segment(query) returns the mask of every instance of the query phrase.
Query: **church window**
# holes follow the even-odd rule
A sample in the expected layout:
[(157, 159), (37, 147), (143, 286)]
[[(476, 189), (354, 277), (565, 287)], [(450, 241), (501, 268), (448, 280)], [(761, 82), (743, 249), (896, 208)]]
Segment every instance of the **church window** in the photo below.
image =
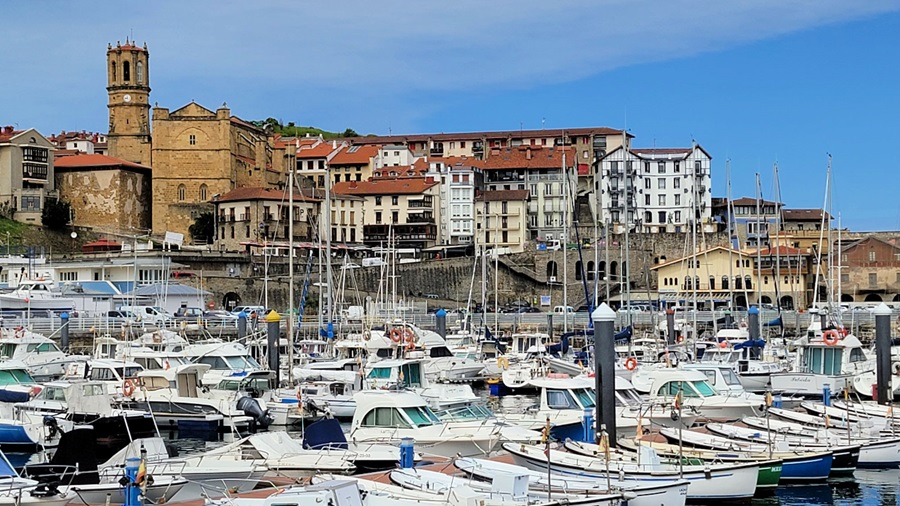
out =
[(115, 61), (111, 62), (111, 79), (113, 83), (117, 80), (117, 65)]
[(178, 186), (177, 194), (178, 192), (178, 200), (181, 201), (185, 201), (186, 189), (185, 185), (182, 184)]
[(196, 145), (196, 135), (192, 134), (190, 134), (189, 137), (189, 144), (192, 145)]
[(206, 201), (207, 199), (207, 185), (203, 184), (201, 184), (199, 191), (199, 195), (200, 201)]
[(137, 62), (136, 67), (136, 79), (137, 83), (142, 84), (143, 82), (143, 66), (142, 62)]
[(125, 82), (129, 82), (130, 80), (130, 62), (126, 61), (124, 62), (123, 63), (123, 81)]

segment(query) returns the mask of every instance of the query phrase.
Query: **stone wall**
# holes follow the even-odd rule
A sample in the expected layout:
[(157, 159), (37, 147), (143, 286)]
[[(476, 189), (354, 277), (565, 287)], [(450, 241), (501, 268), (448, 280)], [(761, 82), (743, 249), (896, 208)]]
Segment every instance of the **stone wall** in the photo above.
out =
[(150, 205), (151, 197), (151, 180), (149, 172), (114, 169), (112, 170), (93, 169), (89, 170), (76, 170), (57, 171), (55, 176), (61, 199), (69, 202), (74, 214), (73, 226), (114, 230), (145, 230), (150, 227), (151, 215)]

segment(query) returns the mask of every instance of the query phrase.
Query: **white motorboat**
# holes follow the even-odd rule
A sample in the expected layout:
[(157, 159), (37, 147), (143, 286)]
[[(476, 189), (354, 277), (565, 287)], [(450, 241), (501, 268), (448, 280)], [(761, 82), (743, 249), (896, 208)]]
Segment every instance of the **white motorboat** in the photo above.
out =
[(491, 453), (503, 440), (502, 430), (505, 424), (499, 423), (444, 422), (437, 417), (422, 397), (410, 391), (368, 390), (355, 394), (356, 408), (348, 438), (358, 443), (385, 443), (399, 445), (403, 438), (414, 439), (418, 451), (447, 457), (481, 455)]
[[(465, 474), (490, 482), (501, 476), (512, 477), (526, 475), (529, 480), (528, 485), (530, 489), (545, 491), (549, 488), (552, 492), (577, 493), (605, 493), (607, 484), (605, 480), (571, 477), (556, 474), (549, 476), (543, 471), (538, 472), (525, 467), (492, 460), (472, 458), (459, 458), (454, 460), (454, 465)], [(657, 483), (628, 483), (616, 480), (609, 482), (613, 489), (627, 495), (629, 506), (683, 505), (687, 497), (688, 481), (676, 479)]]
[(86, 361), (86, 357), (71, 357), (62, 351), (52, 339), (23, 328), (0, 328), (0, 356), (23, 363), (27, 366), (29, 374), (36, 380), (40, 382), (58, 379), (65, 375), (68, 367), (73, 363)]
[[(355, 469), (349, 451), (325, 450), (312, 450), (303, 448), (299, 442), (293, 439), (285, 432), (267, 432), (246, 437), (224, 446), (205, 452), (202, 456), (213, 457), (228, 456), (238, 460), (248, 460), (265, 466), (273, 476), (287, 477), (295, 479), (312, 476), (319, 473), (351, 474)], [(396, 457), (399, 461), (399, 451), (384, 458)]]
[[(647, 380), (644, 384), (649, 383), (648, 399), (652, 401), (674, 403), (675, 399), (680, 394), (682, 401), (682, 412), (689, 410), (708, 418), (735, 420), (745, 416), (755, 416), (764, 404), (758, 400), (727, 396), (719, 394), (703, 372), (676, 368), (653, 368), (646, 370), (642, 368), (639, 372), (648, 376)], [(637, 382), (638, 372), (633, 377)]]
[(183, 356), (195, 363), (206, 364), (209, 368), (201, 379), (203, 385), (212, 387), (216, 385), (223, 379), (227, 377), (240, 377), (251, 371), (256, 371), (265, 369), (251, 356), (249, 348), (238, 342), (224, 342), (215, 338), (201, 343), (197, 343), (184, 346), (182, 352)]
[(610, 460), (588, 457), (552, 449), (547, 453), (543, 447), (519, 445), (507, 443), (502, 447), (512, 454), (515, 463), (537, 471), (546, 470), (549, 466), (551, 471), (568, 476), (599, 479), (614, 478), (627, 482), (657, 482), (662, 479), (675, 480), (683, 478), (689, 482), (687, 494), (688, 500), (732, 499), (745, 499), (754, 496), (758, 478), (759, 464), (755, 462), (736, 464), (690, 466), (681, 466), (662, 463), (655, 451), (646, 447), (642, 447), (644, 453), (639, 464), (628, 461)]
[(56, 290), (56, 284), (52, 279), (46, 276), (28, 276), (23, 274), (16, 289), (8, 293), (0, 294), (0, 310), (15, 311), (48, 310), (58, 312), (68, 311), (72, 312), (75, 306), (74, 299), (63, 297), (61, 291)]

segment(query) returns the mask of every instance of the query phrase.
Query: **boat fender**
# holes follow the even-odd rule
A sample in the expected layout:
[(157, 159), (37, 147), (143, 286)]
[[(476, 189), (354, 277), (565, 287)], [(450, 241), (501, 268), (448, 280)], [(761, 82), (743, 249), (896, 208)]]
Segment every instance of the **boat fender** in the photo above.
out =
[(673, 421), (678, 421), (679, 417), (678, 413), (674, 410), (673, 409), (670, 413), (670, 419)]
[(52, 483), (41, 484), (36, 487), (29, 492), (32, 497), (44, 498), (48, 498), (54, 496), (59, 495), (59, 491), (56, 483)]
[(899, 376), (900, 376), (900, 362), (894, 362), (892, 365), (892, 370), (894, 375)]
[(712, 479), (711, 469), (708, 466), (704, 468), (704, 476), (706, 480)]

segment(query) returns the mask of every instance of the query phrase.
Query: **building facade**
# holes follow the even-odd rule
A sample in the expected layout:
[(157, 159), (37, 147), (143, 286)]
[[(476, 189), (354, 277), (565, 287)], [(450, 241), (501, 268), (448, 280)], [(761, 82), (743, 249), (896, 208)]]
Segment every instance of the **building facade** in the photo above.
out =
[(842, 246), (840, 261), (840, 294), (841, 302), (875, 303), (884, 302), (891, 303), (900, 302), (900, 238), (885, 240), (870, 236)]
[(476, 192), (483, 187), (483, 175), (482, 162), (467, 157), (454, 157), (434, 158), (424, 157), (415, 164), (415, 169), (424, 168), (426, 175), (439, 181), (441, 209), (440, 231), (443, 245), (471, 245), (475, 239), (476, 220), (475, 205)]
[(351, 146), (343, 145), (334, 155), (329, 161), (329, 167), (335, 182), (365, 181), (372, 177), (375, 160), (378, 154), (379, 146), (365, 145), (355, 145)]
[(527, 227), (529, 190), (494, 190), (484, 192), (479, 195), (475, 206), (477, 220), (475, 240), (480, 249), (509, 248), (509, 253), (519, 253), (524, 251), (528, 233)]
[(697, 231), (714, 232), (717, 227), (711, 218), (712, 212), (711, 181), (710, 169), (711, 157), (701, 146), (695, 145), (690, 148), (617, 148), (603, 157), (594, 179), (594, 197), (592, 201), (592, 208), (600, 223), (611, 228), (616, 233), (623, 233), (627, 225), (631, 231), (650, 233), (678, 233), (690, 230), (690, 224), (695, 220), (700, 226)]
[(40, 225), (43, 210), (47, 199), (56, 199), (53, 153), (56, 149), (53, 144), (35, 129), (16, 130), (11, 126), (0, 127), (0, 206), (6, 207), (15, 220)]
[(55, 159), (55, 178), (61, 199), (69, 203), (72, 210), (72, 225), (110, 231), (128, 235), (139, 231), (144, 234), (151, 226), (152, 174), (149, 167), (123, 160), (98, 154), (76, 154)]
[(217, 235), (216, 246), (221, 251), (249, 251), (254, 247), (282, 248), (288, 244), (292, 233), (295, 242), (309, 242), (315, 239), (316, 225), (319, 221), (319, 199), (308, 194), (295, 190), (293, 198), (293, 227), (290, 223), (290, 197), (286, 191), (265, 187), (240, 187), (212, 200), (215, 211)]
[(659, 298), (668, 305), (676, 304), (685, 305), (697, 300), (699, 308), (741, 307), (746, 308), (758, 302), (758, 288), (756, 280), (756, 264), (754, 256), (748, 253), (723, 247), (714, 247), (694, 254), (667, 261), (652, 267), (657, 273)]
[[(363, 227), (366, 199), (358, 195), (340, 194), (331, 194), (331, 208), (330, 233), (332, 243), (359, 244), (363, 243)], [(324, 219), (320, 225), (324, 228)]]
[(407, 177), (403, 178), (376, 179), (359, 182), (355, 181), (336, 183), (331, 191), (336, 195), (351, 195), (365, 198), (363, 221), (363, 241), (368, 245), (387, 245), (392, 240), (400, 247), (424, 249), (441, 243), (438, 224), (441, 219), (440, 195), (437, 181), (430, 177)]

